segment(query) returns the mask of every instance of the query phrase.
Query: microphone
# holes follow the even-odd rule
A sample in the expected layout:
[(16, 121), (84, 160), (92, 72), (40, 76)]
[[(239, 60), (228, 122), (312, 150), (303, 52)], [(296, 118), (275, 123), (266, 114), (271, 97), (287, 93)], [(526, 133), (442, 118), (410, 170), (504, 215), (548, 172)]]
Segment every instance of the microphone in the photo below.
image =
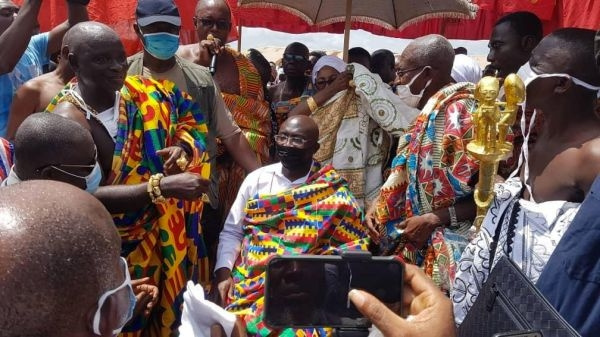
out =
[[(213, 53), (209, 67), (210, 74), (214, 76), (215, 72), (216, 73), (217, 55)], [(208, 33), (207, 40), (212, 41), (216, 40), (215, 39), (213, 35)]]

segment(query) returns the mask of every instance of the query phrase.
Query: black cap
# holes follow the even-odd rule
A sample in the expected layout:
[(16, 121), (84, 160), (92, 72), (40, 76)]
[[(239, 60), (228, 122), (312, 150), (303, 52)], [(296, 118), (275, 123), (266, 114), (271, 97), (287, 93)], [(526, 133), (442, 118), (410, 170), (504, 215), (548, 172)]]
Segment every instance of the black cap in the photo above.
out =
[(139, 26), (146, 26), (156, 22), (164, 22), (172, 24), (176, 26), (181, 26), (181, 20), (177, 6), (173, 0), (138, 0), (136, 15), (137, 22)]

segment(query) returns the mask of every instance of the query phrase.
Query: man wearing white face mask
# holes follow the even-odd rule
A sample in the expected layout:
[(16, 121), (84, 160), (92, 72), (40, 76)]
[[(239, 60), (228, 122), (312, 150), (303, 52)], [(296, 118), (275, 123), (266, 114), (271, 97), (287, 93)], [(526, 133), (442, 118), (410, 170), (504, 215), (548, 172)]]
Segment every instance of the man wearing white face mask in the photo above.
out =
[[(511, 258), (532, 282), (536, 282), (552, 253), (578, 211), (580, 205), (600, 170), (600, 119), (594, 112), (597, 94), (600, 89), (600, 76), (596, 68), (593, 49), (594, 31), (575, 28), (559, 29), (543, 39), (533, 52), (529, 63), (531, 67), (524, 80), (527, 92), (526, 107), (544, 110), (544, 122), (535, 147), (530, 150), (527, 141), (531, 127), (525, 135), (519, 169), (507, 181), (496, 186), (496, 198), (483, 223), (479, 234), (466, 249), (461, 259), (452, 295), (456, 322), (460, 324), (477, 298), (479, 290), (501, 255)], [(534, 122), (537, 113), (533, 114), (531, 126)]]
[(120, 239), (114, 228), (111, 216), (97, 199), (80, 189), (61, 182), (33, 180), (3, 188), (0, 194), (0, 228), (0, 250), (3, 274), (0, 278), (0, 295), (3, 300), (1, 304), (0, 334), (5, 337), (36, 336), (50, 337), (69, 336), (94, 337), (115, 337), (132, 316), (136, 302), (126, 262), (120, 255)]
[[(99, 186), (102, 177), (96, 156), (96, 147), (89, 131), (76, 122), (56, 114), (36, 113), (26, 118), (17, 131), (14, 146), (14, 163), (7, 177), (0, 186), (4, 187), (31, 180), (52, 180), (66, 183), (85, 190), (92, 195)], [(149, 284), (149, 278), (133, 280), (135, 295), (138, 301), (137, 313), (145, 312), (146, 316), (156, 303), (158, 294), (158, 287)]]
[(384, 184), (374, 205), (367, 214), (367, 222), (372, 238), (379, 243), (380, 254), (401, 256), (407, 263), (423, 266), (428, 276), (445, 292), (449, 292), (454, 276), (455, 264), (467, 243), (467, 236), (474, 214), (475, 206), (472, 198), (474, 179), (478, 171), (478, 163), (465, 152), (466, 145), (473, 139), (471, 115), (475, 102), (472, 97), (475, 87), (472, 83), (454, 83), (451, 74), (454, 58), (454, 51), (450, 43), (441, 35), (430, 35), (415, 40), (409, 44), (400, 56), (399, 69), (400, 84), (397, 88), (398, 94), (406, 104), (423, 110), (405, 136), (401, 138), (390, 176)]
[(96, 147), (90, 133), (76, 122), (57, 115), (42, 113), (30, 115), (21, 125), (16, 134), (14, 145), (14, 164), (9, 173), (7, 179), (2, 182), (3, 186), (11, 185), (23, 181), (36, 179), (61, 181), (86, 190), (90, 193), (94, 193), (99, 186), (102, 176), (97, 160)]

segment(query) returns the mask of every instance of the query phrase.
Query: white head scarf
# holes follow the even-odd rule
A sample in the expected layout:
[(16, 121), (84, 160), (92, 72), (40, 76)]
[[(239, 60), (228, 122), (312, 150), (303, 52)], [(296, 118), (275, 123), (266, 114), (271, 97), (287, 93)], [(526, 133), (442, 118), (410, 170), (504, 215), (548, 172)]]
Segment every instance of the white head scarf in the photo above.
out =
[(477, 62), (469, 56), (461, 54), (457, 54), (455, 57), (453, 67), (451, 73), (451, 77), (457, 82), (466, 82), (477, 83), (481, 78), (482, 72), (481, 68)]
[(328, 66), (333, 68), (341, 73), (346, 70), (347, 64), (341, 59), (335, 56), (326, 55), (321, 57), (317, 62), (313, 68), (312, 73), (312, 80), (313, 84), (316, 82), (317, 74), (323, 67)]

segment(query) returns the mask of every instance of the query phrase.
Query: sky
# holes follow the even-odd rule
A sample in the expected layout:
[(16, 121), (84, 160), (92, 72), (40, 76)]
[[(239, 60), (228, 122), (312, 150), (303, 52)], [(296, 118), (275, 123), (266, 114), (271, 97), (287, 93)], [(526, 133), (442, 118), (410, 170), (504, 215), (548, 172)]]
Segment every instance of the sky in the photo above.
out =
[[(274, 31), (264, 28), (254, 28), (242, 27), (242, 51), (251, 48), (276, 47), (285, 47), (290, 43), (296, 41), (303, 43), (311, 50), (343, 50), (343, 34), (320, 33), (291, 34)], [(395, 53), (400, 53), (411, 40), (406, 39), (392, 38), (375, 35), (363, 30), (352, 30), (350, 33), (350, 48), (358, 46), (365, 48), (370, 52), (383, 48), (388, 49)], [(450, 40), (454, 47), (462, 46), (465, 47), (470, 55), (487, 55), (488, 51), (487, 44), (488, 40)], [(232, 42), (232, 47), (237, 47), (237, 42)]]

